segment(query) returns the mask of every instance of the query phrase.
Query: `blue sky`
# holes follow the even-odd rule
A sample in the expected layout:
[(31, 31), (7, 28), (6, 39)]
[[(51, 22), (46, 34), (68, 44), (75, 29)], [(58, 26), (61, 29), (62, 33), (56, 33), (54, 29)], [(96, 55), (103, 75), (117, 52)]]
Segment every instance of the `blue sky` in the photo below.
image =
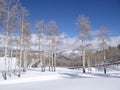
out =
[(84, 14), (84, 15), (89, 17), (90, 18), (91, 26), (92, 26), (91, 30), (93, 31), (97, 30), (102, 26), (106, 27), (110, 32), (110, 36), (120, 36), (120, 0), (21, 0), (24, 6), (29, 10), (30, 14), (30, 19), (32, 26), (32, 32), (36, 31), (35, 30), (35, 23), (41, 20), (43, 20), (47, 23), (52, 20), (55, 20), (58, 26), (60, 32), (63, 33), (67, 34), (70, 37), (74, 37), (77, 35), (78, 35), (77, 25), (75, 24), (77, 19), (79, 15)]

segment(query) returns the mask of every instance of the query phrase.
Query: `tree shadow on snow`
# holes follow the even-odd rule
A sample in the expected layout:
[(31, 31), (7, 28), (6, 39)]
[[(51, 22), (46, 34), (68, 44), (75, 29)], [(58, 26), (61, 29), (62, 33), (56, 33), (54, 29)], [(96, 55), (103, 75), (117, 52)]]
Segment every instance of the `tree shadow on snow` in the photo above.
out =
[(92, 78), (87, 76), (88, 77), (84, 76), (82, 76), (78, 74), (74, 73), (59, 73), (64, 76), (62, 77), (65, 78), (71, 79), (82, 78)]
[(99, 73), (71, 73), (67, 72), (69, 73), (59, 73), (61, 74), (63, 78), (73, 79), (80, 78), (95, 78), (99, 77), (108, 78), (120, 78), (120, 76), (118, 75), (107, 74)]
[(120, 76), (119, 76), (108, 74), (96, 73), (92, 73), (94, 74), (90, 74), (98, 77), (102, 77), (111, 78), (120, 78)]

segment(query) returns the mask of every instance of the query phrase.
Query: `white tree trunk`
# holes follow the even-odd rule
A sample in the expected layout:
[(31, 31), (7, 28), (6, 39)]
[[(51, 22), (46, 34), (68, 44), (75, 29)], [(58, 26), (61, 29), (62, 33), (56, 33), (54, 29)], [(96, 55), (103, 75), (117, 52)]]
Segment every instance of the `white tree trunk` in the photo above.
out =
[(21, 77), (21, 67), (22, 57), (22, 53), (23, 49), (22, 51), (23, 47), (23, 26), (24, 28), (23, 24), (24, 26), (23, 22), (24, 23), (23, 19), (24, 21), (24, 16), (23, 14), (22, 21), (22, 25), (21, 32), (20, 45), (20, 55), (19, 68), (19, 73), (18, 77)]
[(11, 53), (10, 57), (11, 55), (10, 65), (10, 69), (9, 74), (11, 78), (12, 69), (12, 65), (13, 57), (13, 48), (11, 48)]
[(7, 14), (7, 24), (6, 33), (6, 37), (5, 50), (5, 74), (4, 78), (6, 81), (7, 77), (7, 65), (6, 67), (7, 63), (7, 53), (8, 49), (7, 51), (8, 45), (8, 36), (9, 24), (10, 12), (10, 2), (8, 7)]
[[(4, 78), (6, 81), (7, 77), (7, 53), (8, 41), (8, 32), (6, 32), (6, 37), (5, 50), (5, 71), (4, 75), (5, 73)], [(8, 27), (8, 26), (7, 25), (7, 27)]]
[(85, 44), (83, 39), (82, 42), (82, 49), (83, 47), (82, 53), (83, 65), (83, 73), (85, 73)]
[(55, 40), (54, 45), (55, 43), (54, 48), (54, 73), (56, 70), (56, 37), (54, 37)]
[(106, 58), (105, 49), (105, 43), (103, 39), (103, 58), (104, 62), (103, 60), (104, 64), (104, 74), (106, 74), (106, 70), (105, 63)]
[(53, 48), (51, 52), (52, 54), (51, 53), (52, 57), (52, 60), (51, 65), (52, 63), (51, 67), (52, 73), (53, 71), (53, 67), (54, 59)]
[(50, 70), (51, 66), (50, 54), (50, 38), (48, 36), (48, 38), (49, 46), (48, 44), (49, 48), (48, 53), (49, 53), (48, 57), (49, 63), (49, 72), (51, 69)]

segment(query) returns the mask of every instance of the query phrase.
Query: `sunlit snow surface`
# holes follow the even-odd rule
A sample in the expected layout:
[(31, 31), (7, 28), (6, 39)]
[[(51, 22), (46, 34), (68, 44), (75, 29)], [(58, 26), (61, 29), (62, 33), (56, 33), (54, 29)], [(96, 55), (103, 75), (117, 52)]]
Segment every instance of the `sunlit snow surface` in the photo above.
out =
[(1, 80), (0, 83), (0, 90), (32, 90), (36, 89), (34, 90), (120, 90), (120, 74), (117, 70), (117, 72), (109, 72), (109, 73), (105, 75), (101, 72), (93, 73), (88, 73), (84, 74), (80, 71), (82, 70), (74, 70), (63, 68), (57, 68), (57, 71), (55, 72), (48, 72), (50, 71), (42, 72), (41, 73), (40, 68), (36, 69), (32, 68), (33, 69), (29, 69), (26, 73), (22, 73), (22, 77), (21, 78), (17, 78), (17, 76), (12, 76), (11, 78), (7, 78), (10, 80)]
[[(3, 63), (4, 58), (1, 58), (0, 61), (0, 90), (120, 90), (120, 66), (111, 66), (107, 67), (107, 74), (104, 74), (102, 68), (98, 69), (99, 68), (91, 68), (91, 72), (88, 72), (87, 68), (85, 74), (82, 73), (82, 69), (73, 70), (73, 69), (62, 68), (58, 68), (57, 67), (56, 72), (50, 72), (49, 73), (48, 68), (46, 68), (46, 72), (41, 72), (41, 68), (29, 68), (24, 74), (22, 71), (22, 74), (20, 78), (17, 77), (17, 75), (13, 74), (12, 75), (10, 78), (8, 74), (7, 76), (7, 80), (4, 80), (2, 76), (2, 73), (4, 69), (4, 61)], [(14, 63), (15, 61), (13, 59), (13, 67), (15, 63)], [(13, 68), (14, 70), (14, 67)]]

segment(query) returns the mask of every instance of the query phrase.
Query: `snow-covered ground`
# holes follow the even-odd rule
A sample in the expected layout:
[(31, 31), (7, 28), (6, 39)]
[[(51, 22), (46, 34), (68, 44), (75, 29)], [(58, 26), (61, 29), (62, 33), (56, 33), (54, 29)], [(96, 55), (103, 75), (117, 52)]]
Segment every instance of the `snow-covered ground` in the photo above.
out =
[(47, 71), (45, 72), (41, 72), (39, 68), (38, 69), (32, 68), (33, 69), (29, 69), (26, 73), (22, 73), (22, 77), (21, 78), (17, 78), (17, 76), (13, 76), (7, 80), (0, 80), (0, 90), (33, 90), (33, 89), (38, 90), (120, 90), (120, 72), (109, 72), (109, 73), (105, 75), (101, 72), (93, 73), (88, 73), (84, 74), (80, 71), (82, 70), (74, 70), (63, 68), (57, 68), (57, 71), (55, 72), (51, 72)]
[[(103, 74), (103, 70), (101, 67), (97, 68), (91, 68), (91, 72), (88, 72), (86, 68), (87, 73), (83, 74), (82, 71), (82, 69), (78, 69), (76, 70), (64, 68), (57, 67), (56, 72), (49, 72), (47, 67), (45, 72), (41, 72), (41, 69), (39, 68), (31, 68), (27, 70), (27, 72), (22, 73), (22, 74), (21, 78), (18, 78), (17, 75), (13, 74), (12, 75), (10, 78), (8, 74), (7, 80), (4, 80), (2, 75), (4, 68), (4, 58), (0, 58), (0, 90), (35, 90), (33, 89), (38, 90), (120, 90), (120, 65), (116, 66), (117, 65), (112, 65), (108, 67), (107, 68), (107, 74)], [(12, 65), (14, 66), (15, 62), (15, 59), (13, 59), (13, 61)], [(12, 67), (13, 69), (15, 68), (13, 67)]]
[(32, 82), (24, 83), (16, 84), (8, 85), (4, 85), (0, 86), (0, 90), (120, 90), (120, 85), (119, 87), (120, 82), (120, 79), (103, 79), (97, 78), (99, 79), (91, 78), (82, 78), (78, 79), (62, 79), (56, 80), (42, 81)]

